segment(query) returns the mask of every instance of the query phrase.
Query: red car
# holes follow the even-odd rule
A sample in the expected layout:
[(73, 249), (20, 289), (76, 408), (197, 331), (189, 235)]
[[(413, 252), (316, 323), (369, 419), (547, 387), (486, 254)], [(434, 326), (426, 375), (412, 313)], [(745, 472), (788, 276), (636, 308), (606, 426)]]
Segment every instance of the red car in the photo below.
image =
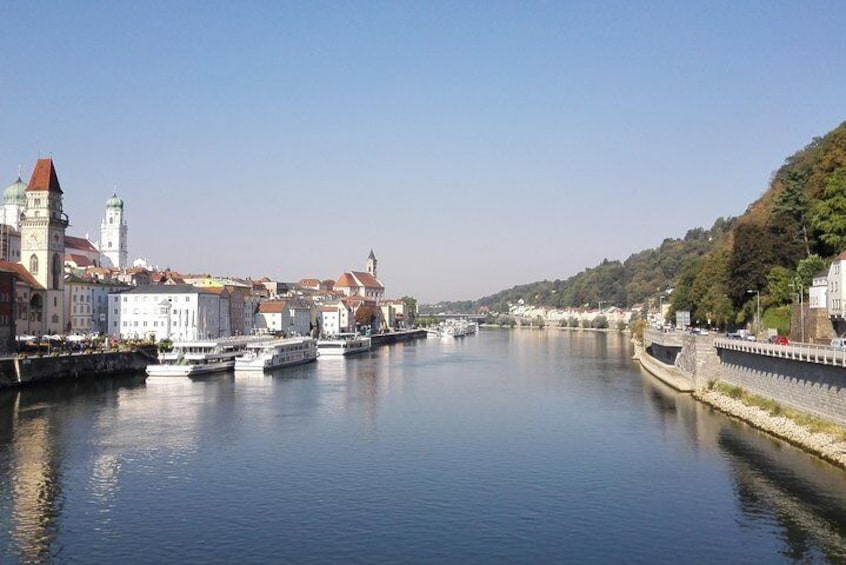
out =
[(789, 343), (789, 339), (785, 336), (784, 336), (778, 335), (780, 336), (776, 336), (773, 340), (773, 343), (777, 345), (788, 345)]

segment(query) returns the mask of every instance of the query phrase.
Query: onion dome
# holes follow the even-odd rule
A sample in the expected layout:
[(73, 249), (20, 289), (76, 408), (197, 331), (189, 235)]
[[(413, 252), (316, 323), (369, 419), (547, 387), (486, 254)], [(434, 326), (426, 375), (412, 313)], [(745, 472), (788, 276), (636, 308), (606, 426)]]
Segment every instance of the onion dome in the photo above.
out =
[(7, 186), (4, 192), (4, 204), (26, 205), (26, 192), (27, 186), (19, 176), (15, 182)]
[(124, 206), (124, 202), (121, 198), (117, 197), (115, 192), (112, 197), (107, 200), (106, 204), (106, 208), (114, 208), (122, 210)]

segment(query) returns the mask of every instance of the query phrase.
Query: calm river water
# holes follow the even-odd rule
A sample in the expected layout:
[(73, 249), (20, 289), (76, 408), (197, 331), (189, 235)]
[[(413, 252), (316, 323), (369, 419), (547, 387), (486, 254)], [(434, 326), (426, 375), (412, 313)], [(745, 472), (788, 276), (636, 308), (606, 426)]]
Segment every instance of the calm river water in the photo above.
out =
[(454, 341), (432, 339), (385, 347), (359, 358), (330, 359), (264, 376), (222, 375), (193, 381), (126, 379), (0, 393), (0, 553), (4, 562), (151, 563), (306, 563), (351, 562), (540, 563), (544, 562), (713, 563), (846, 562), (846, 473), (727, 418), (660, 384), (633, 364), (628, 336), (614, 334), (492, 330)]

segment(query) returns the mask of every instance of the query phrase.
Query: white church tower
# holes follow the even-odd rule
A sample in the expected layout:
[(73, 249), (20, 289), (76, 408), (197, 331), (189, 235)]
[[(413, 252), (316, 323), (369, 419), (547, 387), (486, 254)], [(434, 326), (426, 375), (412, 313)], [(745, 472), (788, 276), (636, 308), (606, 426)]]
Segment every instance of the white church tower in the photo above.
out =
[(370, 274), (374, 278), (378, 280), (377, 271), (377, 267), (378, 261), (372, 249), (367, 259), (366, 268), (366, 272)]
[(51, 158), (44, 158), (37, 161), (30, 181), (26, 190), (26, 208), (20, 224), (21, 248), (21, 263), (46, 291), (46, 304), (42, 307), (45, 317), (43, 321), (45, 330), (50, 333), (60, 333), (64, 331), (64, 271), (65, 233), (69, 223), (67, 216), (63, 211), (62, 201), (63, 195)]
[(127, 234), (128, 230), (124, 213), (124, 201), (115, 194), (106, 202), (105, 216), (101, 224), (100, 250), (103, 264), (119, 268), (128, 266)]

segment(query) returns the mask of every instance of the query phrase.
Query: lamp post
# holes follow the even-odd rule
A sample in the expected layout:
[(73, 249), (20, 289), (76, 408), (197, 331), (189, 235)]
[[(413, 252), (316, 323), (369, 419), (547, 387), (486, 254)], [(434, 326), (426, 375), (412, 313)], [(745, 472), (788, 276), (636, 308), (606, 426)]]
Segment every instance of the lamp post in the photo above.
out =
[(760, 294), (759, 290), (753, 290), (751, 289), (746, 291), (748, 294), (755, 293), (756, 295), (756, 310), (757, 314), (756, 319), (756, 338), (760, 333), (761, 320), (760, 305)]
[(800, 310), (800, 328), (801, 342), (804, 342), (805, 335), (804, 328), (804, 287), (800, 279), (796, 278), (794, 282), (790, 283), (790, 286), (798, 291)]

